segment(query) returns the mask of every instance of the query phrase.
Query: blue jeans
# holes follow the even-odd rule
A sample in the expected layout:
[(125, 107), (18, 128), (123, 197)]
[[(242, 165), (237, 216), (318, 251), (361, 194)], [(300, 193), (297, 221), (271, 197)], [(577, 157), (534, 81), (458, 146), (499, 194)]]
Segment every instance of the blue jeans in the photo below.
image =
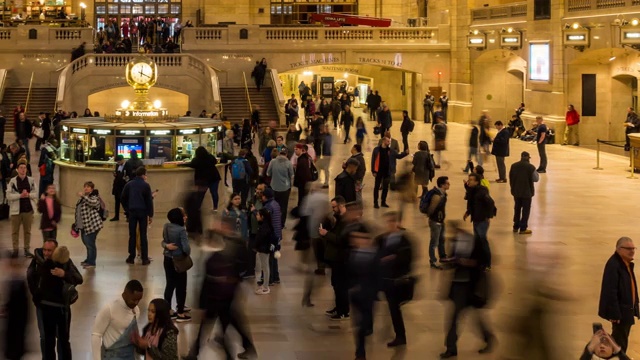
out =
[(129, 255), (129, 259), (135, 259), (136, 255), (136, 230), (139, 226), (140, 236), (141, 256), (143, 261), (148, 260), (148, 242), (147, 238), (148, 220), (147, 210), (129, 210), (128, 212), (129, 238), (128, 249)]
[(218, 188), (220, 180), (212, 182), (209, 184), (209, 188), (211, 195), (213, 203), (213, 208), (217, 210), (218, 209), (219, 199)]
[(430, 234), (431, 234), (429, 246), (429, 258), (430, 264), (435, 264), (437, 261), (435, 255), (435, 249), (438, 248), (438, 253), (440, 260), (446, 257), (445, 246), (445, 227), (444, 223), (440, 223), (430, 220), (429, 219)]
[(96, 241), (99, 231), (87, 234), (85, 231), (81, 231), (81, 238), (87, 250), (86, 264), (94, 266), (96, 265), (97, 252)]
[(491, 253), (490, 248), (487, 237), (487, 234), (489, 226), (489, 220), (483, 220), (485, 221), (473, 222), (474, 236), (478, 238), (482, 245), (485, 257), (487, 267), (491, 267)]
[(29, 140), (28, 138), (24, 138), (19, 140), (23, 141), (22, 142), (25, 148), (26, 152), (27, 160), (30, 161), (30, 153), (29, 144)]

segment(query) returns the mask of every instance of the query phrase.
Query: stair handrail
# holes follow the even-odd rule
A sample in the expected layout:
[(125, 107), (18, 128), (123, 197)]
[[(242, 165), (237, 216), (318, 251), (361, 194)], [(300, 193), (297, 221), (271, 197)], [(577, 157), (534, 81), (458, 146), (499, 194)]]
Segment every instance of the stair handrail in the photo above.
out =
[(0, 104), (1, 102), (2, 104), (4, 95), (6, 82), (7, 73), (8, 73), (7, 69), (0, 69)]
[(269, 74), (268, 78), (271, 82), (271, 85), (274, 96), (274, 100), (278, 114), (280, 124), (284, 123), (285, 118), (284, 107), (286, 101), (282, 87), (281, 83), (280, 83), (277, 70), (272, 68), (266, 69)]
[(28, 110), (28, 107), (31, 94), (33, 81), (34, 73), (35, 72), (32, 72), (30, 82), (27, 96), (24, 109), (24, 113), (26, 114)]
[(252, 110), (252, 106), (250, 98), (246, 76), (246, 74), (243, 70), (242, 75), (243, 73), (243, 79), (244, 83), (245, 91), (247, 98), (249, 109), (249, 113), (250, 115), (254, 112)]

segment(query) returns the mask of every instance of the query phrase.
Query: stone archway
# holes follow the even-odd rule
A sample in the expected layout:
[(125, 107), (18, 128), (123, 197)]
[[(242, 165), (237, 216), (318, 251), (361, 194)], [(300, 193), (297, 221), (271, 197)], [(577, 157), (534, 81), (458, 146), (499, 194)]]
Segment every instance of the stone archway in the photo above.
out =
[(483, 110), (488, 110), (495, 120), (509, 121), (514, 112), (521, 102), (524, 102), (525, 76), (527, 62), (516, 54), (507, 50), (493, 50), (484, 53), (475, 60), (473, 66), (473, 95), (472, 116), (478, 115)]

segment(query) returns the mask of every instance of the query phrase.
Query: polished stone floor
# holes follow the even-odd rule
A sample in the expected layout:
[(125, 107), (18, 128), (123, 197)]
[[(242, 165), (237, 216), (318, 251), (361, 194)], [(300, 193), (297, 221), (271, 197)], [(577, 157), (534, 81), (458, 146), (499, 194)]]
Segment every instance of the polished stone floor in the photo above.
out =
[[(637, 220), (640, 179), (628, 179), (628, 159), (618, 155), (601, 154), (601, 171), (593, 170), (596, 152), (587, 149), (554, 145), (547, 148), (549, 159), (548, 173), (541, 175), (533, 202), (530, 224), (533, 235), (515, 235), (511, 232), (512, 202), (508, 185), (492, 182), (498, 177), (493, 158), (486, 165), (486, 177), (492, 181), (490, 189), (499, 209), (489, 231), (489, 239), (494, 257), (492, 275), (499, 280), (499, 292), (494, 306), (484, 312), (493, 323), (499, 342), (499, 349), (493, 355), (477, 355), (482, 344), (471, 322), (467, 320), (461, 328), (458, 359), (532, 358), (521, 344), (528, 344), (530, 339), (518, 337), (517, 328), (528, 325), (520, 319), (535, 291), (549, 293), (560, 300), (549, 302), (550, 319), (541, 331), (550, 341), (558, 359), (577, 358), (591, 335), (591, 323), (603, 321), (597, 317), (598, 298), (603, 265), (614, 250), (615, 241), (622, 235), (637, 239)], [(350, 321), (332, 322), (322, 313), (333, 306), (333, 298), (327, 275), (314, 296), (315, 308), (301, 308), (300, 303), (304, 278), (296, 269), (297, 262), (290, 231), (286, 230), (280, 267), (282, 283), (273, 287), (269, 296), (254, 296), (252, 282), (243, 283), (243, 305), (261, 359), (278, 360), (353, 359), (354, 345)], [(126, 265), (127, 231), (126, 222), (106, 223), (98, 238), (98, 268), (82, 271), (85, 283), (79, 287), (80, 299), (72, 308), (72, 347), (75, 359), (89, 359), (92, 322), (99, 308), (119, 295), (128, 279), (139, 279), (146, 288), (141, 306), (144, 314), (149, 300), (162, 296), (165, 284), (160, 243), (164, 214), (158, 214), (150, 230), (150, 254), (155, 259), (149, 267)], [(442, 297), (450, 272), (429, 269), (427, 251), (429, 229), (424, 216), (419, 213), (417, 207), (404, 221), (412, 236), (419, 255), (415, 268), (421, 278), (415, 300), (403, 307), (408, 337), (407, 348), (395, 351), (384, 346), (393, 336), (385, 301), (377, 304), (374, 334), (368, 337), (368, 359), (434, 359), (442, 352), (449, 305)], [(465, 209), (462, 168), (466, 158), (467, 126), (450, 123), (445, 163), (437, 175), (448, 175), (452, 183), (447, 212), (449, 218), (461, 218)], [(184, 355), (198, 328), (198, 314), (194, 311), (194, 321), (180, 324), (180, 353)], [(365, 219), (374, 225), (385, 209), (373, 209), (371, 195), (373, 180), (368, 172), (365, 191)], [(507, 160), (508, 166), (518, 160), (521, 151), (530, 151), (534, 165), (539, 163), (535, 145), (515, 140), (511, 144), (511, 156)], [(79, 239), (73, 239), (65, 229), (59, 236), (60, 243), (70, 248), (74, 262), (81, 262), (85, 251)], [(335, 141), (331, 177), (337, 175), (341, 162), (349, 156), (349, 146)], [(418, 140), (432, 140), (429, 126), (417, 122), (415, 131), (410, 137), (410, 148), (415, 150)], [(29, 334), (32, 353), (29, 359), (39, 358), (37, 329), (32, 318)], [(0, 248), (10, 247), (10, 227), (8, 221), (0, 221)], [(632, 328), (629, 355), (640, 359), (638, 329)], [(190, 274), (188, 305), (197, 305), (193, 293), (198, 270), (194, 269)], [(224, 358), (217, 345), (211, 345), (201, 358), (210, 359)], [(73, 210), (65, 207), (62, 228), (67, 229), (72, 221)], [(396, 193), (391, 193), (389, 202), (393, 208), (399, 205)], [(35, 225), (32, 244), (37, 245), (41, 238)], [(399, 136), (400, 122), (394, 122), (393, 134)], [(237, 336), (231, 333), (228, 340), (237, 345)], [(327, 202), (334, 191), (332, 183), (327, 196)], [(205, 208), (211, 208), (208, 195)], [(110, 193), (110, 189), (99, 189), (104, 193)], [(400, 163), (410, 163), (410, 157)]]

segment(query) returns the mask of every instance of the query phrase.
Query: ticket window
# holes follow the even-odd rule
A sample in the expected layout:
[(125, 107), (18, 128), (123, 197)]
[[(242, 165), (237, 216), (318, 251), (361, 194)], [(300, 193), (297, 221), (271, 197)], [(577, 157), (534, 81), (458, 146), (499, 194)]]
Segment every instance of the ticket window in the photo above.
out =
[(152, 159), (168, 161), (172, 161), (174, 157), (174, 150), (173, 143), (175, 134), (174, 130), (164, 129), (159, 129), (157, 130), (147, 130), (147, 140), (146, 147), (148, 150), (147, 158)]
[(61, 133), (61, 137), (60, 156), (61, 160), (65, 160), (71, 162), (76, 162), (83, 163), (88, 159), (89, 139), (88, 129), (84, 128), (71, 127), (63, 126)]
[(181, 129), (177, 130), (176, 143), (176, 151), (175, 160), (189, 160), (194, 157), (196, 148), (201, 145), (200, 138), (200, 129), (195, 128), (193, 129)]
[(95, 161), (107, 161), (114, 160), (115, 142), (115, 137), (112, 129), (91, 129), (90, 133), (89, 154), (89, 159)]
[(208, 152), (215, 156), (220, 152), (218, 149), (218, 133), (221, 127), (217, 126), (215, 127), (203, 128), (200, 137), (200, 143), (206, 148)]

